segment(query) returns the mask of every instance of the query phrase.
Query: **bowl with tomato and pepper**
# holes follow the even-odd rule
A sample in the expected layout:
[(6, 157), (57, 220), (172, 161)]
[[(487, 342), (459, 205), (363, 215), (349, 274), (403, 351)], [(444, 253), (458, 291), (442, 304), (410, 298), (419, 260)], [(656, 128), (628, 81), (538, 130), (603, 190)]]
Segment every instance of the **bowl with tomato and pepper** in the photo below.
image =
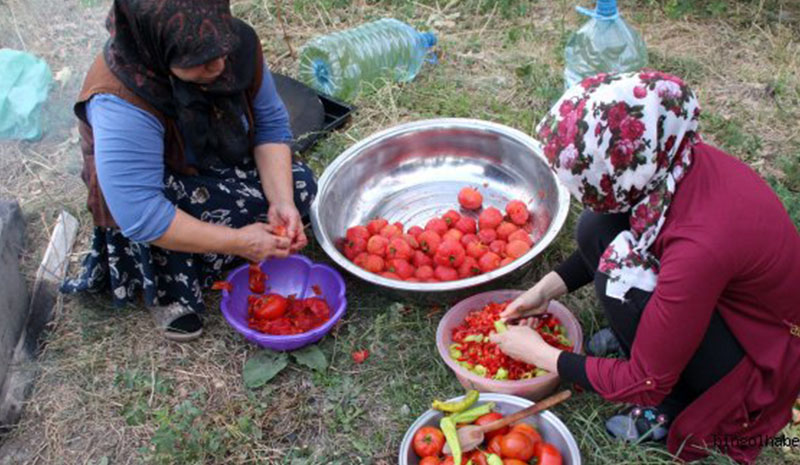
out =
[[(535, 400), (554, 392), (559, 383), (559, 377), (538, 367), (513, 359), (502, 353), (496, 345), (490, 341), (490, 334), (505, 330), (506, 324), (500, 321), (500, 314), (507, 305), (523, 292), (519, 290), (498, 290), (478, 294), (461, 301), (449, 309), (442, 318), (437, 329), (437, 348), (441, 357), (464, 387), (481, 391), (516, 395)], [(582, 349), (582, 330), (579, 322), (569, 309), (558, 302), (551, 301), (546, 313), (534, 321), (533, 328), (551, 345), (563, 350), (580, 353)]]
[[(474, 391), (467, 394), (444, 402), (434, 402), (433, 407), (418, 418), (407, 431), (400, 447), (399, 465), (454, 465), (460, 457), (460, 464), (487, 465), (581, 465), (580, 451), (571, 432), (555, 414), (547, 410), (506, 427), (486, 434), (484, 442), (472, 451), (455, 450), (452, 445), (458, 429), (467, 425), (485, 425), (524, 409), (533, 404), (530, 400), (505, 394), (478, 393)], [(449, 445), (449, 453), (445, 455), (445, 444)]]
[(221, 310), (227, 322), (247, 339), (263, 347), (281, 351), (293, 350), (316, 342), (329, 332), (345, 313), (347, 305), (345, 283), (339, 272), (327, 265), (315, 263), (300, 254), (281, 259), (270, 259), (258, 264), (246, 264), (233, 270), (227, 277), (226, 281), (215, 283), (214, 288), (222, 291)]

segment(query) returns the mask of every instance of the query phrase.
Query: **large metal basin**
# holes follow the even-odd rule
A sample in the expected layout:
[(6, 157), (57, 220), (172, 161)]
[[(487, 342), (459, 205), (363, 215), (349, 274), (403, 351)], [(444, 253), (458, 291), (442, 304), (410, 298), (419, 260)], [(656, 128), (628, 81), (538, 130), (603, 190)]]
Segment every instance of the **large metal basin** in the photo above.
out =
[[(359, 278), (399, 293), (405, 297), (419, 297), (444, 303), (502, 283), (498, 278), (515, 276), (552, 242), (565, 222), (568, 213), (569, 195), (565, 187), (559, 183), (548, 165), (539, 142), (519, 131), (503, 125), (472, 119), (434, 119), (405, 124), (379, 132), (350, 147), (327, 168), (319, 181), (318, 195), (310, 210), (315, 236), (328, 255), (341, 267)], [(537, 243), (525, 256), (502, 268), (473, 278), (441, 283), (415, 283), (388, 279), (361, 269), (346, 258), (338, 248), (348, 227), (382, 216), (391, 222), (400, 221), (407, 226), (425, 224), (429, 219), (457, 206), (457, 194), (465, 186), (477, 187), (484, 194), (484, 207), (491, 205), (503, 209), (508, 200), (519, 199), (527, 202), (535, 218), (533, 236)]]

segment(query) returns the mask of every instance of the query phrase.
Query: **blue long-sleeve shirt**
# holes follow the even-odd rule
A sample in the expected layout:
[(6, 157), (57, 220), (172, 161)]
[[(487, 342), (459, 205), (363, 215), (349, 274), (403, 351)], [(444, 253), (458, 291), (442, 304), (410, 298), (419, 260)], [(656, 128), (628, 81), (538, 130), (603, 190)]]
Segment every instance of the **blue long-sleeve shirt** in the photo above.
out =
[[(101, 189), (112, 216), (126, 237), (139, 242), (148, 242), (158, 239), (166, 232), (176, 213), (176, 207), (164, 196), (164, 127), (155, 116), (114, 95), (108, 94), (97, 94), (86, 105), (87, 119), (93, 131), (96, 169)], [(287, 111), (277, 92), (270, 72), (265, 65), (261, 87), (253, 102), (255, 146), (267, 143), (289, 143), (292, 138)], [(197, 159), (185, 143), (187, 161), (192, 162)], [(247, 127), (247, 119), (242, 115), (243, 126)]]

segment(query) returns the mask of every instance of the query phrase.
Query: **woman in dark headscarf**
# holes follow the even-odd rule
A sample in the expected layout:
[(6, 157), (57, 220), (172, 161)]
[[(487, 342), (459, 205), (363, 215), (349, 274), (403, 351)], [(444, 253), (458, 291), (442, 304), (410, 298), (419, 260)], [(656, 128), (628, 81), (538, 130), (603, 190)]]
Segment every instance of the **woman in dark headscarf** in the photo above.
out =
[(538, 127), (545, 154), (558, 177), (587, 209), (578, 222), (576, 253), (506, 308), (501, 317), (514, 319), (542, 312), (548, 301), (592, 282), (614, 336), (605, 341), (617, 340), (625, 358), (604, 358), (612, 352), (592, 343), (593, 357), (560, 351), (546, 344), (532, 329), (522, 324), (492, 338), (506, 354), (549, 370), (610, 400), (635, 404), (606, 422), (610, 434), (627, 440), (666, 439), (669, 450), (687, 460), (700, 458), (715, 448), (745, 464), (753, 461), (767, 440), (789, 422), (791, 407), (800, 388), (800, 236), (780, 201), (764, 181), (744, 163), (702, 142), (697, 132), (699, 108), (695, 94), (678, 78), (658, 71), (590, 77), (566, 92)]
[(88, 205), (96, 225), (91, 249), (79, 278), (65, 283), (64, 291), (112, 292), (116, 305), (132, 301), (140, 290), (157, 323), (168, 339), (190, 340), (202, 332), (203, 291), (240, 257), (255, 262), (270, 257), (282, 257), (307, 245), (302, 221), (317, 190), (313, 174), (307, 166), (291, 160), (289, 118), (263, 59), (259, 38), (250, 26), (232, 17), (228, 0), (115, 0), (106, 24), (111, 36), (90, 70), (74, 109), (79, 120), (84, 160), (83, 178), (89, 190)]

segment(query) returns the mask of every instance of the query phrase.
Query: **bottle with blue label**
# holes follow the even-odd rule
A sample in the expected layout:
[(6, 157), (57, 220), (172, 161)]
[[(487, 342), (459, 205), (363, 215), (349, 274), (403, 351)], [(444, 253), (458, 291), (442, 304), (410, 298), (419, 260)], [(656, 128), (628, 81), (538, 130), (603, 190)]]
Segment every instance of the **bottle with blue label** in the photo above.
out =
[(638, 70), (647, 65), (647, 52), (646, 47), (639, 33), (628, 25), (619, 14), (616, 0), (598, 0), (594, 11), (581, 7), (577, 8), (579, 12), (592, 18), (571, 37), (565, 51), (565, 85), (568, 89), (585, 78), (603, 72), (626, 72)]
[(411, 81), (417, 75), (425, 61), (436, 61), (431, 49), (437, 42), (436, 35), (428, 32), (419, 32), (407, 24), (392, 18), (386, 18), (343, 31), (316, 38), (305, 44), (300, 53), (299, 78), (302, 82), (319, 91), (343, 100), (351, 99), (367, 86), (378, 87), (386, 81), (405, 82)]

